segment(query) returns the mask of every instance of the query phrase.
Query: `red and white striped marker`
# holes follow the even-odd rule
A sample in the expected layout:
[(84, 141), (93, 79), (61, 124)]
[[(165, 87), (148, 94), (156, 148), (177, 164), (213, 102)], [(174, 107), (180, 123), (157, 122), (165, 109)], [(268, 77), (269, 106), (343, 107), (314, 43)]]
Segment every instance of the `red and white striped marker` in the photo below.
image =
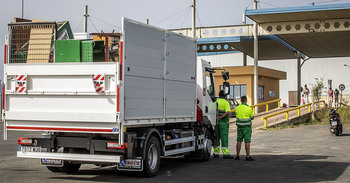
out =
[(15, 93), (20, 94), (26, 94), (27, 92), (27, 75), (16, 75), (16, 82), (15, 89)]
[(92, 76), (93, 82), (95, 89), (96, 92), (100, 94), (104, 94), (105, 92), (105, 75), (103, 74), (93, 74)]

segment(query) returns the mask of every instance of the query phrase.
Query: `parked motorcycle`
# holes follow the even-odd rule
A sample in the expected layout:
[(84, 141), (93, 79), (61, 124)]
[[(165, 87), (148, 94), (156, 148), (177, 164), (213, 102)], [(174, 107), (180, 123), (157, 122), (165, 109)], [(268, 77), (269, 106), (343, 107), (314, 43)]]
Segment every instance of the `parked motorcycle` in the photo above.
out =
[(330, 132), (335, 135), (338, 136), (341, 134), (342, 134), (343, 129), (340, 116), (336, 111), (340, 108), (335, 108), (337, 109), (331, 109), (329, 113), (330, 128)]

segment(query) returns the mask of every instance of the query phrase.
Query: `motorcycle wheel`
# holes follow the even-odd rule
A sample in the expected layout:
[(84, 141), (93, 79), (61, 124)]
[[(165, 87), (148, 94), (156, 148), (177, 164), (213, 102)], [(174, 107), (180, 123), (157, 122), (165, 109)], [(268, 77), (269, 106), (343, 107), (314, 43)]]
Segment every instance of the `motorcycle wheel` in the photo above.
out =
[(337, 137), (338, 135), (339, 137), (340, 133), (338, 129), (334, 129), (334, 132)]

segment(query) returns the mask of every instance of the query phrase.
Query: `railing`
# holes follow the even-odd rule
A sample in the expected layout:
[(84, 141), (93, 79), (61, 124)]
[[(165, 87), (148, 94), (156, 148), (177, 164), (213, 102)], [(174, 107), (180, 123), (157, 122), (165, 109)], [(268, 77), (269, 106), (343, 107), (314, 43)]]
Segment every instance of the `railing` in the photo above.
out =
[(254, 116), (255, 114), (255, 107), (266, 105), (266, 111), (269, 111), (269, 104), (277, 102), (278, 104), (278, 108), (280, 108), (280, 103), (281, 99), (278, 99), (274, 100), (266, 102), (261, 103), (254, 105), (249, 106), (252, 107), (253, 111)]
[[(312, 103), (308, 103), (291, 109), (289, 109), (282, 111), (278, 112), (265, 116), (260, 119), (263, 119), (264, 121), (264, 126), (266, 129), (267, 125), (267, 119), (274, 116), (281, 114), (286, 113), (286, 120), (289, 120), (289, 112), (291, 111), (298, 110), (298, 116), (300, 116), (300, 109), (304, 107), (308, 106), (308, 112), (311, 112), (311, 107)], [(323, 107), (325, 107), (325, 101), (323, 100), (315, 102), (314, 103), (314, 104), (323, 102)]]
[[(266, 105), (266, 111), (270, 110), (269, 109), (268, 105), (272, 103), (278, 102), (278, 108), (280, 108), (280, 103), (281, 99), (275, 99), (277, 100), (273, 100), (271, 101), (265, 102), (258, 104), (250, 106), (251, 107), (252, 107), (254, 115), (255, 115), (255, 107), (259, 106)], [(232, 110), (231, 111), (231, 112), (235, 112), (235, 109), (234, 109)]]

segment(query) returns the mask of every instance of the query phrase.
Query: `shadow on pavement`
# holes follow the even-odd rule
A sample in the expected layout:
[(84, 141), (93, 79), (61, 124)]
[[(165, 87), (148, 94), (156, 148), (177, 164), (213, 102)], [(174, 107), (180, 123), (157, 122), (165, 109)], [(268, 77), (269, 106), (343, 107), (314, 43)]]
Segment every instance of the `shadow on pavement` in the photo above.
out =
[[(117, 171), (115, 167), (89, 169), (89, 170), (84, 169), (73, 175), (60, 174), (51, 178), (51, 180), (67, 180), (90, 181), (113, 182), (211, 182), (264, 182), (308, 182), (331, 181), (337, 180), (338, 177), (342, 175), (345, 170), (349, 165), (349, 163), (326, 161), (331, 156), (296, 155), (260, 155), (253, 157), (257, 160), (253, 162), (247, 162), (243, 160), (238, 161), (231, 159), (211, 159), (207, 162), (200, 162), (191, 160), (179, 159), (162, 159), (160, 171), (156, 177), (150, 178), (146, 178), (140, 177), (131, 172), (123, 172)], [(86, 177), (79, 177), (79, 175), (91, 175), (90, 179)]]

